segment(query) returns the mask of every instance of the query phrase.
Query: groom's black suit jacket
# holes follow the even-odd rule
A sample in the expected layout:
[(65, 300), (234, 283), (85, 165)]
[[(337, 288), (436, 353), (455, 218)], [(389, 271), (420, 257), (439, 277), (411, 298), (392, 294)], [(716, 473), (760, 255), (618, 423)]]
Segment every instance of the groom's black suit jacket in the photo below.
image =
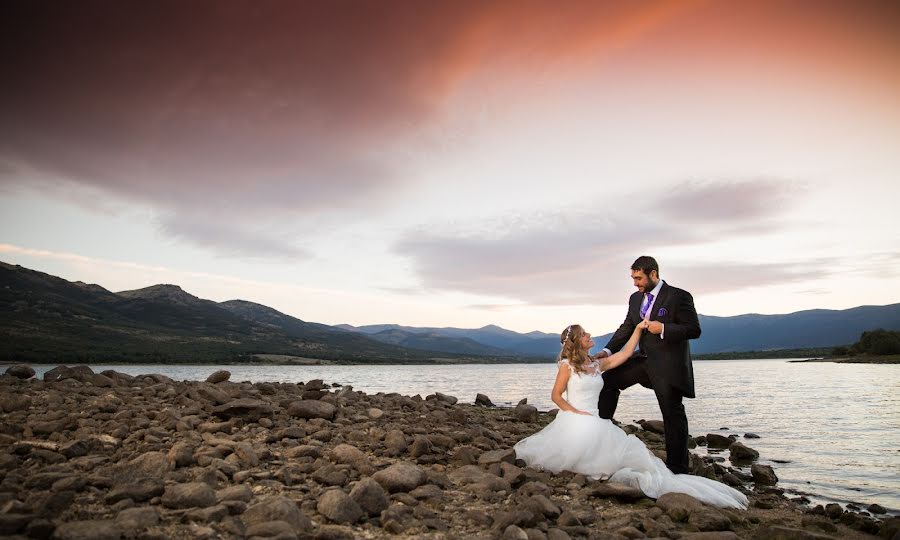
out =
[[(698, 338), (701, 334), (700, 324), (693, 302), (692, 296), (687, 291), (671, 286), (664, 282), (656, 299), (649, 317), (651, 321), (658, 321), (664, 324), (664, 339), (645, 330), (639, 341), (640, 350), (647, 358), (647, 372), (653, 385), (668, 384), (678, 389), (685, 397), (694, 398), (695, 394), (690, 349), (688, 340)], [(625, 320), (612, 337), (606, 347), (613, 352), (620, 350), (630, 337), (636, 326), (641, 322), (640, 309), (644, 296), (641, 292), (636, 292), (629, 298), (629, 308)]]

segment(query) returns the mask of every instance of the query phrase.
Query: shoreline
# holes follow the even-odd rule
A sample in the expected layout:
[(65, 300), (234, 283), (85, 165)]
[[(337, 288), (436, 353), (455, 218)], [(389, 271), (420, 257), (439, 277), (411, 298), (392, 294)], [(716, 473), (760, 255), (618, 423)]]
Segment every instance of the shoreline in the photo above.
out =
[(900, 364), (900, 355), (889, 355), (885, 356), (872, 356), (850, 357), (832, 357), (804, 359), (789, 360), (790, 363), (818, 363), (822, 362), (856, 364), (880, 364), (887, 365)]
[[(900, 524), (900, 519), (835, 505), (809, 507), (801, 497), (787, 497), (761, 466), (754, 474), (720, 464), (720, 456), (691, 456), (694, 472), (730, 483), (750, 496), (751, 507), (743, 511), (717, 509), (688, 502), (684, 495), (654, 502), (635, 490), (569, 473), (554, 475), (520, 466), (511, 445), (549, 423), (553, 416), (526, 404), (508, 408), (459, 403), (457, 398), (437, 393), (424, 398), (390, 393), (368, 394), (318, 380), (301, 383), (235, 383), (226, 371), (211, 372), (209, 381), (176, 381), (160, 375), (131, 376), (107, 370), (101, 375), (85, 367), (51, 370), (48, 381), (0, 375), (3, 432), (0, 436), (0, 469), (6, 472), (0, 491), (6, 513), (0, 515), (0, 534), (51, 532), (66, 538), (100, 537), (103, 531), (148, 538), (277, 536), (279, 530), (285, 538), (496, 537), (606, 537), (675, 536), (720, 531), (720, 538), (758, 538), (781, 534), (863, 539)], [(622, 426), (658, 454), (664, 447), (657, 422)], [(694, 439), (713, 447), (724, 442), (707, 436)]]

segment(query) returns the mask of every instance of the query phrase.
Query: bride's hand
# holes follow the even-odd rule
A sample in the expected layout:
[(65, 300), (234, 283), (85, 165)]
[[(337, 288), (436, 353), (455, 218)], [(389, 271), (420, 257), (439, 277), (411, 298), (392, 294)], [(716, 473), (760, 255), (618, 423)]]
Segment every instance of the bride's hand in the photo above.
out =
[(649, 321), (645, 319), (644, 319), (637, 325), (635, 331), (637, 332), (641, 332), (649, 328)]
[(585, 411), (579, 410), (575, 409), (577, 410), (571, 411), (574, 412), (576, 414), (582, 415), (591, 416), (591, 413)]

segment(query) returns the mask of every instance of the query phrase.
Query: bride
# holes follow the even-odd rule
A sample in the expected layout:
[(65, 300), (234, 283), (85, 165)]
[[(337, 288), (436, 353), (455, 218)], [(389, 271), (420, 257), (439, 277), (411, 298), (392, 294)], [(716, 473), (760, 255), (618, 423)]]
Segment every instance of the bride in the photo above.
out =
[[(748, 503), (746, 496), (738, 491), (717, 481), (686, 474), (674, 474), (636, 436), (627, 434), (609, 420), (600, 418), (597, 411), (598, 398), (603, 385), (602, 372), (619, 366), (633, 354), (642, 331), (648, 327), (646, 321), (638, 325), (626, 345), (617, 353), (599, 360), (589, 357), (588, 352), (594, 344), (590, 334), (578, 325), (570, 325), (561, 334), (562, 348), (558, 359), (559, 367), (551, 395), (553, 401), (560, 409), (555, 419), (541, 431), (518, 442), (514, 447), (517, 458), (524, 460), (531, 467), (553, 472), (570, 471), (596, 479), (606, 479), (638, 488), (649, 497), (656, 498), (668, 492), (684, 493), (706, 503), (721, 507), (746, 508)], [(567, 400), (562, 396), (565, 390)]]

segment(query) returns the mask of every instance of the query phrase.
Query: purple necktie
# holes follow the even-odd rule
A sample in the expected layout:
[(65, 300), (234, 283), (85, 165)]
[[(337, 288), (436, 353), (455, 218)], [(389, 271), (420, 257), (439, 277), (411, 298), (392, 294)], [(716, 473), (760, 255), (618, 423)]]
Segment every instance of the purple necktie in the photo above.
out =
[(654, 297), (652, 293), (646, 293), (647, 301), (645, 305), (641, 308), (640, 313), (642, 319), (646, 318), (647, 313), (653, 301)]

